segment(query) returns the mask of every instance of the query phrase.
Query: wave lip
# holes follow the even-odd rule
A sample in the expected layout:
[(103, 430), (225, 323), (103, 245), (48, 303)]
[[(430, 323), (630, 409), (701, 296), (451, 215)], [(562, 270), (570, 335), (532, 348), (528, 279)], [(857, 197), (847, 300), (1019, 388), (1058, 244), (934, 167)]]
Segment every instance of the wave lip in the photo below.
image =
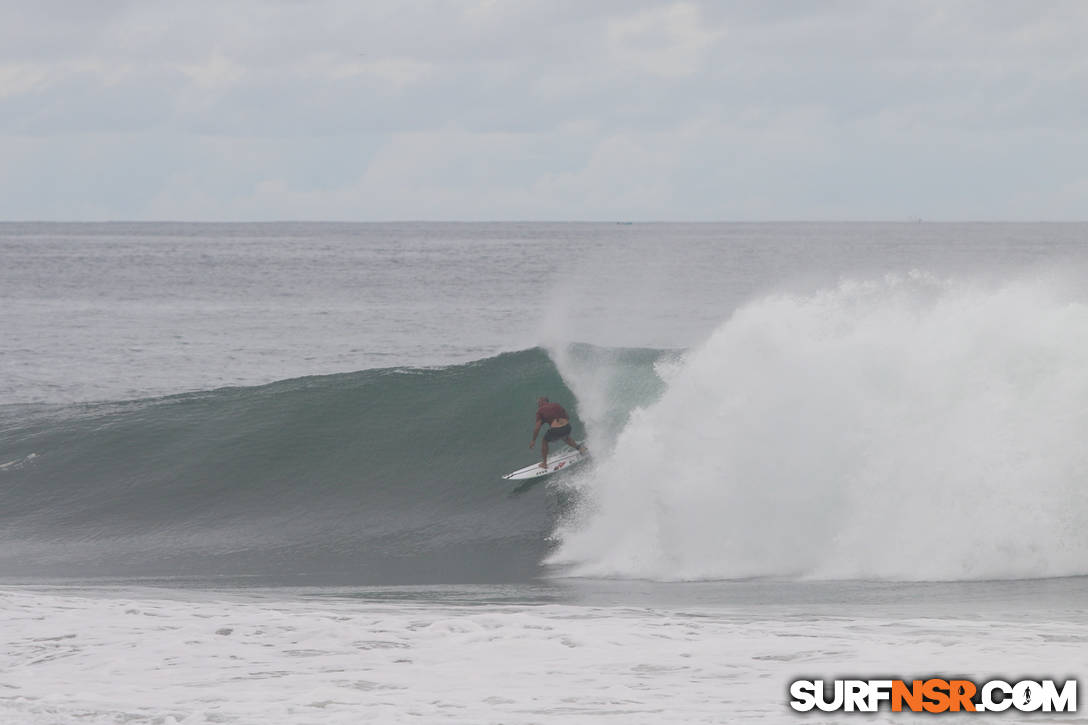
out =
[(771, 296), (743, 306), (688, 358), (658, 402), (636, 412), (617, 439), (614, 456), (601, 462), (584, 491), (589, 500), (557, 527), (558, 548), (548, 559), (565, 574), (676, 580), (723, 579), (757, 576), (917, 580), (1008, 579), (1088, 574), (1088, 451), (1081, 441), (1088, 422), (1088, 306), (1075, 295), (1038, 279), (986, 287), (914, 274), (866, 282), (850, 282), (811, 296)]

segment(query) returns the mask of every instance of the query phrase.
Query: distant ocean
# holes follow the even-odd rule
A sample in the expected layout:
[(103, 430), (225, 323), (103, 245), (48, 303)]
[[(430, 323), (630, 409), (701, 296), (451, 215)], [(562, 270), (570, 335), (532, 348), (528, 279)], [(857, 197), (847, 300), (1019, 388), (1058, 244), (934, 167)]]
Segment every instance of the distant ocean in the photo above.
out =
[[(789, 717), (786, 683), (796, 677), (858, 675), (1078, 676), (1088, 666), (1088, 224), (777, 223), (759, 224), (360, 224), (2, 223), (0, 238), (0, 723), (779, 722)], [(539, 455), (528, 447), (537, 395), (563, 403), (593, 452), (591, 464), (520, 487), (499, 478)]]

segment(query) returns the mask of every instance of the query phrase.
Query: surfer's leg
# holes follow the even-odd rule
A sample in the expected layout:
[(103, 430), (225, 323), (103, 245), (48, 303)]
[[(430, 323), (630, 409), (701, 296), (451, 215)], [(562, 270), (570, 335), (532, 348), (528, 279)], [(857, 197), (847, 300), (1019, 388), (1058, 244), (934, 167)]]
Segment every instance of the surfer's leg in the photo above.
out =
[(539, 464), (541, 468), (547, 468), (547, 459), (548, 455), (549, 445), (547, 438), (542, 441), (542, 453), (543, 459), (541, 463)]
[(575, 441), (572, 436), (568, 436), (564, 439), (567, 445), (578, 450), (584, 454), (585, 452), (585, 447)]

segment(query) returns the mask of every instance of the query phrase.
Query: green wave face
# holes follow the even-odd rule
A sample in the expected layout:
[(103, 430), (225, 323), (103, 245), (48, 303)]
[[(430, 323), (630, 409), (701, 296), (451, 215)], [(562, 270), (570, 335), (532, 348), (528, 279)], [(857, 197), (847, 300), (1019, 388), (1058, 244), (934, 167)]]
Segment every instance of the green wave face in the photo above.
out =
[[(516, 581), (536, 576), (557, 517), (571, 499), (547, 484), (516, 492), (500, 475), (531, 462), (540, 450), (528, 450), (537, 396), (546, 394), (572, 412), (576, 438), (587, 435), (578, 403), (546, 351), (534, 349), (441, 369), (387, 369), (289, 380), (258, 387), (225, 389), (129, 402), (79, 405), (58, 409), (10, 409), (4, 412), (0, 478), (0, 577), (67, 576), (251, 576), (266, 581), (304, 580), (325, 583), (406, 583)], [(650, 381), (633, 399), (611, 401), (599, 424), (602, 446), (615, 434), (631, 407), (660, 392), (652, 367), (659, 353), (574, 346), (562, 353), (566, 364), (622, 366)]]

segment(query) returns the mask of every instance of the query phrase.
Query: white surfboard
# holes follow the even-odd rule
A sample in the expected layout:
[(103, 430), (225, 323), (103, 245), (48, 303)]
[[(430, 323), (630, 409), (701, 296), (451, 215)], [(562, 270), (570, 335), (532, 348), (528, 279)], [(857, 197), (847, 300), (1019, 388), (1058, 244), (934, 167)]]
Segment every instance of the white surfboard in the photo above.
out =
[(567, 448), (564, 452), (551, 454), (549, 456), (547, 469), (541, 468), (538, 462), (502, 476), (505, 480), (524, 480), (552, 474), (570, 467), (580, 462), (588, 457), (588, 453), (582, 454), (576, 449)]

